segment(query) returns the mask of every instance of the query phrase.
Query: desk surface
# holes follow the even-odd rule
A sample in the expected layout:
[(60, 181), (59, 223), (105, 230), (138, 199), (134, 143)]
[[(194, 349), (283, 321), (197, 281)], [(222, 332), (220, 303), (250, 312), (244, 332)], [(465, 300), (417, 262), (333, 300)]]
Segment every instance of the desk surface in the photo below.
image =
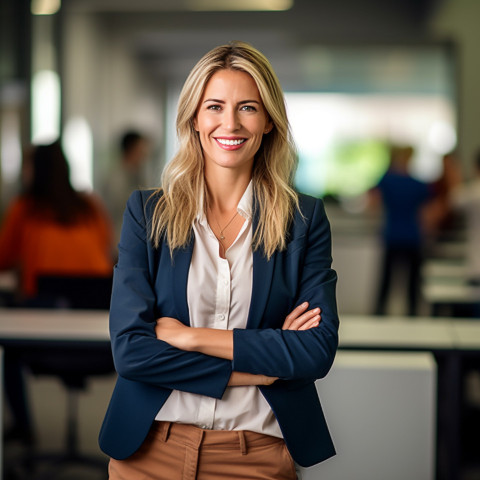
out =
[(475, 303), (480, 301), (480, 287), (470, 285), (464, 282), (451, 281), (453, 282), (428, 282), (422, 287), (422, 292), (427, 302), (432, 303)]
[[(428, 317), (400, 317), (390, 316), (382, 317), (351, 315), (342, 315), (340, 325), (340, 348), (357, 349), (418, 350), (450, 350), (454, 349), (471, 350), (480, 350), (480, 320)], [(108, 311), (6, 309), (0, 309), (0, 340), (30, 340), (39, 341), (48, 340), (109, 342)]]
[[(455, 337), (453, 333), (451, 319), (413, 317), (397, 317), (391, 316), (381, 317), (346, 315), (341, 317), (339, 336), (341, 348), (352, 348), (375, 349), (382, 348), (391, 349), (424, 350), (455, 349)], [(480, 321), (477, 329), (480, 336)]]
[(37, 340), (109, 341), (108, 318), (108, 311), (53, 310), (47, 309), (0, 309), (0, 340)]
[(453, 280), (454, 279), (460, 279), (464, 280), (468, 275), (468, 268), (464, 260), (459, 260), (429, 259), (424, 262), (422, 269), (423, 277), (428, 280), (432, 279), (436, 280), (441, 279)]
[(458, 349), (476, 351), (480, 351), (480, 319), (473, 319), (469, 320), (460, 320), (452, 322), (452, 327), (454, 338), (454, 342)]

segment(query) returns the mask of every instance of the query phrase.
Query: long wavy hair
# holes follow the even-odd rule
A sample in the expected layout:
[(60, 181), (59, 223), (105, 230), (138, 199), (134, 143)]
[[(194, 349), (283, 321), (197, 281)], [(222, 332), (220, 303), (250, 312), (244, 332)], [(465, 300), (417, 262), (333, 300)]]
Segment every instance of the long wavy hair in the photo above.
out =
[(166, 166), (162, 174), (161, 186), (151, 198), (158, 199), (153, 212), (151, 236), (154, 245), (158, 247), (164, 237), (167, 241), (171, 254), (175, 249), (184, 247), (190, 240), (193, 222), (199, 210), (205, 209), (205, 205), (197, 205), (201, 198), (206, 198), (203, 153), (198, 133), (194, 127), (194, 120), (207, 83), (218, 70), (238, 70), (248, 73), (255, 81), (265, 108), (273, 124), (273, 130), (264, 136), (260, 147), (255, 156), (252, 175), (255, 203), (255, 214), (258, 218), (258, 224), (253, 235), (253, 249), (262, 248), (266, 257), (270, 258), (276, 249), (285, 249), (287, 230), (295, 209), (298, 208), (298, 197), (293, 187), (293, 178), (297, 162), (297, 157), (288, 121), (283, 93), (275, 72), (264, 55), (249, 44), (242, 42), (233, 42), (215, 48), (203, 56), (191, 71), (184, 85), (179, 98), (176, 126), (179, 143), (179, 148), (175, 156)]

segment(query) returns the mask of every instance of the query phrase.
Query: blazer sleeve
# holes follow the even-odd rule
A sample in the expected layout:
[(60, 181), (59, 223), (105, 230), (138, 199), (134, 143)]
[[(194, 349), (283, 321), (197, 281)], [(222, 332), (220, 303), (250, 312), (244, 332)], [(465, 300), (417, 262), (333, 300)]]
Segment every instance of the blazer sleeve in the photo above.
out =
[[(298, 283), (298, 292), (295, 299), (295, 306), (307, 300), (311, 308), (318, 307), (322, 309), (320, 326), (304, 331), (281, 330), (281, 328), (253, 329), (234, 329), (234, 347), (233, 370), (277, 377), (283, 380), (304, 380), (311, 381), (325, 376), (333, 363), (338, 345), (338, 332), (339, 322), (336, 301), (336, 273), (331, 267), (331, 239), (330, 226), (321, 200), (316, 199), (311, 212), (307, 212), (304, 218), (296, 218), (295, 222), (307, 222), (307, 232), (294, 242), (293, 252), (279, 252), (279, 255), (295, 255), (291, 264), (297, 265)], [(283, 323), (284, 317), (275, 321), (280, 327)]]
[[(163, 315), (172, 317), (172, 312), (159, 312), (156, 299), (158, 288), (165, 289), (168, 295), (176, 286), (165, 283), (158, 285), (158, 280), (154, 283), (154, 271), (158, 262), (158, 255), (148, 239), (147, 228), (146, 209), (141, 192), (137, 191), (131, 195), (126, 207), (119, 246), (119, 258), (114, 270), (114, 276), (110, 315), (110, 331), (113, 355), (116, 369), (119, 375), (125, 378), (161, 387), (221, 398), (228, 383), (232, 370), (230, 361), (209, 356), (195, 352), (185, 352), (157, 339), (154, 331), (156, 318)], [(171, 268), (175, 268), (169, 258), (167, 265)], [(170, 278), (160, 272), (158, 278)]]

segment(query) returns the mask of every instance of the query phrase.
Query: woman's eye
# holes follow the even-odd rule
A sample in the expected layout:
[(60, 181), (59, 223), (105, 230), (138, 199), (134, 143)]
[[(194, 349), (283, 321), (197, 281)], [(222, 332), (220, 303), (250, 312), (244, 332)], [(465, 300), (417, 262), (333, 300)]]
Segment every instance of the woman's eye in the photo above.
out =
[(209, 105), (207, 108), (208, 110), (219, 111), (221, 109), (220, 105)]
[(250, 105), (243, 105), (241, 108), (242, 111), (253, 112), (257, 111), (256, 110), (256, 108), (254, 106)]

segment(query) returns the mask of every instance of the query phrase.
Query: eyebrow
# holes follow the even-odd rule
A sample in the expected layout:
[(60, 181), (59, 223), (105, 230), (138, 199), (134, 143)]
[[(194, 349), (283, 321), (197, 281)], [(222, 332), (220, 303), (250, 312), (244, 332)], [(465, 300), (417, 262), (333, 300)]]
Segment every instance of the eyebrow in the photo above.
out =
[[(204, 100), (203, 104), (204, 103), (212, 102), (217, 103), (223, 104), (227, 103), (223, 100), (222, 100), (211, 98)], [(251, 103), (255, 103), (259, 105), (260, 105), (260, 102), (257, 100), (252, 100), (243, 100), (237, 103), (240, 105)]]

